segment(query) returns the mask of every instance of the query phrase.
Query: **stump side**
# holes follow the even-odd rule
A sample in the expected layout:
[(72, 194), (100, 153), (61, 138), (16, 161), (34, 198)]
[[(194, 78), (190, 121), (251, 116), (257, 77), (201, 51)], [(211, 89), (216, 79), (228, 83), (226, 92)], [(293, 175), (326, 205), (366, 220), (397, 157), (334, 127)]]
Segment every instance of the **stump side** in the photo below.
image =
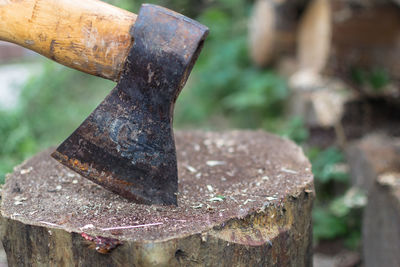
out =
[(364, 212), (363, 221), (363, 250), (365, 267), (382, 266), (400, 266), (400, 257), (399, 253), (400, 249), (400, 172), (395, 173), (386, 173), (379, 176), (377, 181), (371, 188), (369, 193), (368, 202)]
[[(89, 263), (109, 264), (113, 266), (123, 266), (133, 264), (137, 266), (168, 266), (172, 265), (199, 266), (246, 266), (250, 264), (266, 266), (275, 264), (293, 266), (309, 266), (311, 257), (311, 210), (313, 198), (313, 179), (309, 162), (298, 147), (291, 142), (263, 132), (235, 131), (226, 133), (176, 132), (176, 140), (178, 156), (179, 184), (178, 207), (149, 206), (132, 203), (75, 174), (49, 157), (50, 151), (44, 151), (16, 168), (14, 173), (8, 176), (3, 192), (2, 213), (2, 239), (11, 265), (30, 264), (58, 264), (66, 266), (73, 263), (82, 266)], [(123, 243), (109, 254), (102, 255), (95, 251), (101, 244), (83, 239), (84, 236), (100, 237), (114, 244)], [(122, 226), (136, 226), (130, 229), (114, 229)]]
[(366, 267), (379, 266), (400, 266), (400, 256), (398, 252), (400, 249), (400, 139), (389, 136), (381, 133), (379, 134), (375, 133), (369, 135), (358, 141), (354, 142), (347, 147), (346, 154), (350, 167), (353, 186), (363, 189), (368, 195), (368, 200), (363, 215), (362, 231), (363, 241), (363, 260)]
[(161, 242), (140, 242), (126, 241), (108, 254), (101, 254), (94, 249), (96, 245), (85, 240), (80, 233), (70, 232), (60, 229), (25, 224), (12, 219), (2, 218), (1, 234), (9, 266), (227, 266), (290, 266), (303, 267), (312, 266), (312, 237), (311, 214), (313, 196), (307, 193), (303, 193), (295, 199), (288, 199), (279, 207), (272, 206), (261, 213), (253, 212), (243, 219), (236, 219), (231, 221), (225, 226), (183, 237)]

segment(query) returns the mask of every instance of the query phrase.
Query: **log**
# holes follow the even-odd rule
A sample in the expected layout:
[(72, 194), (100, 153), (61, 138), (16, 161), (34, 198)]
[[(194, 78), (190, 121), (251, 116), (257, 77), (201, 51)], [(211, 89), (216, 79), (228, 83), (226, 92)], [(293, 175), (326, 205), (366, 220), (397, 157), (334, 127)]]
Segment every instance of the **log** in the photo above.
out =
[(299, 69), (303, 71), (306, 70), (318, 74), (323, 70), (327, 62), (330, 53), (331, 37), (332, 28), (331, 17), (331, 5), (330, 0), (312, 0), (299, 23), (298, 29), (297, 48), (297, 53)]
[(254, 64), (259, 67), (267, 66), (283, 56), (294, 56), (296, 47), (296, 40), (297, 24), (299, 20), (300, 14), (306, 3), (310, 2), (310, 0), (284, 0), (280, 1), (266, 0), (257, 0), (250, 16), (249, 25), (249, 44), (250, 56)]
[[(346, 87), (341, 80), (332, 78), (325, 77), (318, 82), (315, 86), (307, 88), (311, 84), (307, 81), (293, 82), (293, 78), (289, 84), (291, 92), (289, 100), (288, 110), (290, 115), (295, 116), (301, 116), (304, 120), (305, 125), (309, 130), (309, 134), (308, 143), (313, 146), (326, 147), (336, 144), (342, 145), (346, 142), (347, 138), (344, 127), (341, 121), (346, 112), (346, 105), (356, 98), (354, 92), (344, 89)], [(301, 86), (306, 84), (306, 87)]]
[(305, 120), (305, 124), (309, 127), (319, 127), (326, 128), (333, 127), (339, 123), (343, 115), (345, 108), (345, 104), (354, 98), (354, 94), (345, 89), (344, 90), (344, 85), (340, 80), (334, 79), (324, 79), (319, 86), (310, 90), (296, 87), (290, 87), (291, 91), (289, 110), (289, 113), (294, 116), (297, 115), (301, 115)]
[(339, 79), (329, 78), (325, 77), (312, 87), (304, 87), (298, 86), (304, 82), (290, 82), (289, 86), (291, 90), (291, 94), (288, 107), (289, 114), (293, 116), (301, 116), (310, 132), (309, 144), (321, 147), (326, 147), (337, 143), (343, 147), (357, 139), (374, 132), (379, 132), (396, 137), (400, 137), (400, 110), (399, 99), (384, 97), (366, 97), (355, 92), (355, 90), (348, 90), (345, 83)]
[(400, 266), (400, 257), (399, 253), (400, 249), (400, 139), (380, 134), (376, 134), (365, 137), (361, 140), (354, 143), (347, 149), (347, 156), (351, 170), (353, 185), (364, 189), (368, 194), (368, 202), (363, 215), (362, 231), (363, 243), (363, 259), (366, 267), (379, 266)]
[(362, 233), (363, 239), (363, 250), (364, 262), (366, 267), (383, 266), (400, 266), (400, 182), (400, 172), (389, 172), (379, 176), (377, 182), (370, 191), (368, 199), (368, 203), (364, 212)]
[(313, 180), (310, 164), (301, 149), (292, 142), (261, 131), (234, 131), (225, 133), (185, 132), (176, 132), (176, 139), (178, 159), (179, 183), (178, 206), (146, 206), (132, 203), (79, 176), (50, 158), (51, 149), (40, 153), (16, 168), (13, 174), (8, 175), (3, 189), (1, 210), (2, 218), (1, 236), (10, 266), (217, 266), (311, 266), (311, 210), (314, 197)]
[(255, 4), (252, 13), (249, 24), (249, 38), (250, 56), (254, 64), (261, 67), (268, 64), (271, 60), (273, 55), (274, 49), (273, 45), (276, 37), (275, 35), (276, 19), (276, 12), (272, 1), (266, 1), (258, 0)]

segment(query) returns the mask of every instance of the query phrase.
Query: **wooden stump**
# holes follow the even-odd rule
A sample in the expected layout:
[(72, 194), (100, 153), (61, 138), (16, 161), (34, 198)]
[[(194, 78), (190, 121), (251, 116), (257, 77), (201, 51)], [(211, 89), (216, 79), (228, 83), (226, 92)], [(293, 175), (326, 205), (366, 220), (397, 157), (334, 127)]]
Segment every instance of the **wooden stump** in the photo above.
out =
[(366, 267), (385, 266), (400, 266), (400, 182), (400, 172), (389, 172), (379, 176), (376, 184), (371, 188), (368, 199), (368, 203), (364, 212), (363, 225), (362, 234), (363, 232), (363, 250), (364, 262)]
[(400, 139), (384, 135), (378, 135), (376, 134), (365, 137), (361, 140), (352, 144), (347, 150), (347, 157), (350, 165), (353, 185), (361, 188), (368, 192), (368, 202), (363, 215), (363, 251), (364, 263), (366, 267), (381, 266), (400, 266), (400, 156)]
[(79, 176), (49, 157), (51, 150), (44, 151), (16, 168), (13, 174), (8, 175), (2, 194), (2, 220), (1, 235), (10, 266), (211, 266), (311, 266), (311, 210), (314, 197), (311, 166), (300, 148), (290, 141), (263, 132), (235, 131), (226, 133), (176, 132), (176, 140), (178, 156), (179, 184), (178, 207), (152, 206), (134, 204)]

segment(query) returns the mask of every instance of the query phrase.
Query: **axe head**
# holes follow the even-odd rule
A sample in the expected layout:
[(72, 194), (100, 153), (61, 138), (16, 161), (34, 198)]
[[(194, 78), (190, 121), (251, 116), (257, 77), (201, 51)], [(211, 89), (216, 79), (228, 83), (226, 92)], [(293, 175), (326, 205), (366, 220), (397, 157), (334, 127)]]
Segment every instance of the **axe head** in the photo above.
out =
[(134, 41), (118, 84), (105, 99), (68, 139), (63, 142), (52, 155), (56, 160), (103, 187), (137, 203), (152, 204), (177, 205), (178, 178), (176, 153), (172, 126), (174, 104), (187, 79), (201, 48), (209, 29), (199, 23), (167, 9), (152, 5), (144, 4), (132, 29)]

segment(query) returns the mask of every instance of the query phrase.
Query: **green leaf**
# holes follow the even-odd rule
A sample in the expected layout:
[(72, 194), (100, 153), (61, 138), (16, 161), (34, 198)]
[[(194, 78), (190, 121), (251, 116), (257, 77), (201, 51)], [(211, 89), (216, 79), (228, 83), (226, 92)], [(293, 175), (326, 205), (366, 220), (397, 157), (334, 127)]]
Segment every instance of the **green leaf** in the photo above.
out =
[(334, 181), (347, 182), (349, 177), (348, 178), (348, 173), (336, 169), (337, 163), (341, 163), (345, 160), (342, 154), (338, 149), (332, 147), (325, 150), (318, 152), (314, 150), (313, 153), (309, 155), (312, 165), (313, 172), (315, 176), (315, 179), (322, 183), (326, 183), (330, 181)]
[(280, 130), (280, 135), (281, 135), (294, 141), (298, 144), (302, 144), (303, 143), (308, 139), (309, 135), (308, 129), (305, 127), (303, 119), (300, 117), (292, 117), (284, 128)]
[(390, 80), (388, 72), (382, 69), (377, 69), (373, 70), (368, 78), (370, 84), (375, 91), (379, 91), (390, 82)]
[(337, 216), (338, 217), (343, 217), (349, 214), (351, 207), (347, 205), (346, 205), (344, 197), (340, 197), (338, 198), (333, 200), (331, 203), (329, 208), (333, 215)]
[(345, 235), (347, 232), (347, 225), (345, 219), (336, 216), (332, 214), (328, 211), (319, 207), (315, 207), (312, 214), (313, 216), (313, 220), (314, 224), (313, 233), (315, 240), (328, 239), (333, 239)]

